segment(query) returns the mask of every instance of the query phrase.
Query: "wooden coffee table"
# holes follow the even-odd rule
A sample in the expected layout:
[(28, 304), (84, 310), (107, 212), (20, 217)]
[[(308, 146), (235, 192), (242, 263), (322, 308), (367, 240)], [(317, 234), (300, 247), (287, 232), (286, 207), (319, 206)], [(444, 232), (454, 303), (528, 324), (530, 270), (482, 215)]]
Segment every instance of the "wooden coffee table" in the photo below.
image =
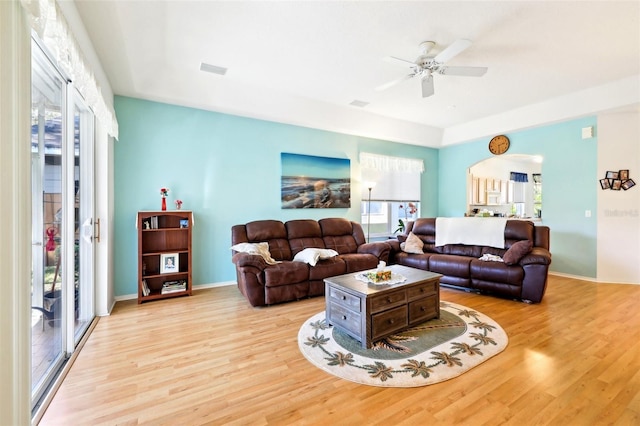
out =
[(376, 284), (363, 282), (354, 277), (358, 274), (354, 273), (325, 278), (326, 319), (329, 324), (340, 329), (360, 342), (363, 348), (371, 348), (374, 342), (390, 335), (395, 334), (410, 327), (440, 316), (439, 301), (439, 279), (443, 275), (400, 265), (392, 265), (388, 267), (394, 273), (406, 277), (404, 282), (396, 284)]

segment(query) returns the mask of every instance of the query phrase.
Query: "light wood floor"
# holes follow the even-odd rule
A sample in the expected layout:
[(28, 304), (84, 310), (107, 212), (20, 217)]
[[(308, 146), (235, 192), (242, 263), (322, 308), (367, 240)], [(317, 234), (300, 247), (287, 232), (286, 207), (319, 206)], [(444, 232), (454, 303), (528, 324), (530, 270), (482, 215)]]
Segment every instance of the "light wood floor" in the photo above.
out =
[(193, 296), (138, 305), (135, 301), (119, 302), (110, 317), (102, 317), (42, 419), (40, 425), (126, 425), (149, 424), (180, 425), (227, 424), (275, 425), (286, 424), (368, 424), (569, 425), (640, 425), (640, 285), (597, 284), (552, 276), (543, 303), (532, 305), (442, 288), (440, 298), (484, 312), (502, 325), (511, 339), (505, 351), (460, 377), (439, 384), (418, 388), (382, 388), (365, 386), (338, 379), (309, 364), (297, 348), (297, 331), (304, 320), (324, 309), (324, 297), (264, 308), (251, 308), (234, 286), (195, 291)]

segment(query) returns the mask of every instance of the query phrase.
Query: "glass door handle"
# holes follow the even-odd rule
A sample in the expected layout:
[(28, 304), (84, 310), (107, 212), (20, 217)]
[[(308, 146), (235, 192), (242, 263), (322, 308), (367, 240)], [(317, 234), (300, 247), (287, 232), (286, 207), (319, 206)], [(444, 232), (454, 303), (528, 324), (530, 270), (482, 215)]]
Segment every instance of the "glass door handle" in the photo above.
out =
[(99, 243), (100, 241), (100, 220), (98, 217), (95, 222), (96, 229), (95, 236), (95, 241)]
[(86, 242), (91, 243), (93, 242), (93, 222), (92, 218), (87, 218), (82, 225), (82, 236), (85, 240)]

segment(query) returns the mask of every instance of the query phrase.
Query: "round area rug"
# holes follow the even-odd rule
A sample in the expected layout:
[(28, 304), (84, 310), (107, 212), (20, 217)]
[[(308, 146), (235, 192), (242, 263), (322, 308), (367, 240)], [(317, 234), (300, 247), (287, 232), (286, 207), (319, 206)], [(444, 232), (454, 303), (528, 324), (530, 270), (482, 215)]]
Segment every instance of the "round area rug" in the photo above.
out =
[(326, 323), (324, 311), (315, 315), (305, 322), (298, 333), (298, 344), (302, 353), (312, 364), (325, 371), (341, 378), (362, 384), (385, 387), (417, 387), (441, 382), (458, 376), (503, 351), (507, 346), (508, 338), (505, 332), (495, 321), (483, 314), (461, 305), (442, 301), (440, 305), (440, 317), (374, 343), (371, 349), (362, 348), (360, 342)]

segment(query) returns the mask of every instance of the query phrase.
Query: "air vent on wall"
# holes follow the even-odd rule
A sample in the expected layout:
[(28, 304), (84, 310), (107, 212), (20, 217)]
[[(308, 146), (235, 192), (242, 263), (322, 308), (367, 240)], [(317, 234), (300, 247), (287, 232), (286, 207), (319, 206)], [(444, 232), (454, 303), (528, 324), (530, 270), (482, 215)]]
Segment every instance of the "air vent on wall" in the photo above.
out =
[(202, 62), (200, 68), (201, 71), (208, 72), (220, 75), (225, 75), (227, 71), (227, 68), (217, 66), (209, 64)]
[(354, 101), (350, 102), (350, 105), (358, 107), (364, 107), (368, 105), (370, 103), (368, 102), (367, 102), (359, 100), (352, 100)]

